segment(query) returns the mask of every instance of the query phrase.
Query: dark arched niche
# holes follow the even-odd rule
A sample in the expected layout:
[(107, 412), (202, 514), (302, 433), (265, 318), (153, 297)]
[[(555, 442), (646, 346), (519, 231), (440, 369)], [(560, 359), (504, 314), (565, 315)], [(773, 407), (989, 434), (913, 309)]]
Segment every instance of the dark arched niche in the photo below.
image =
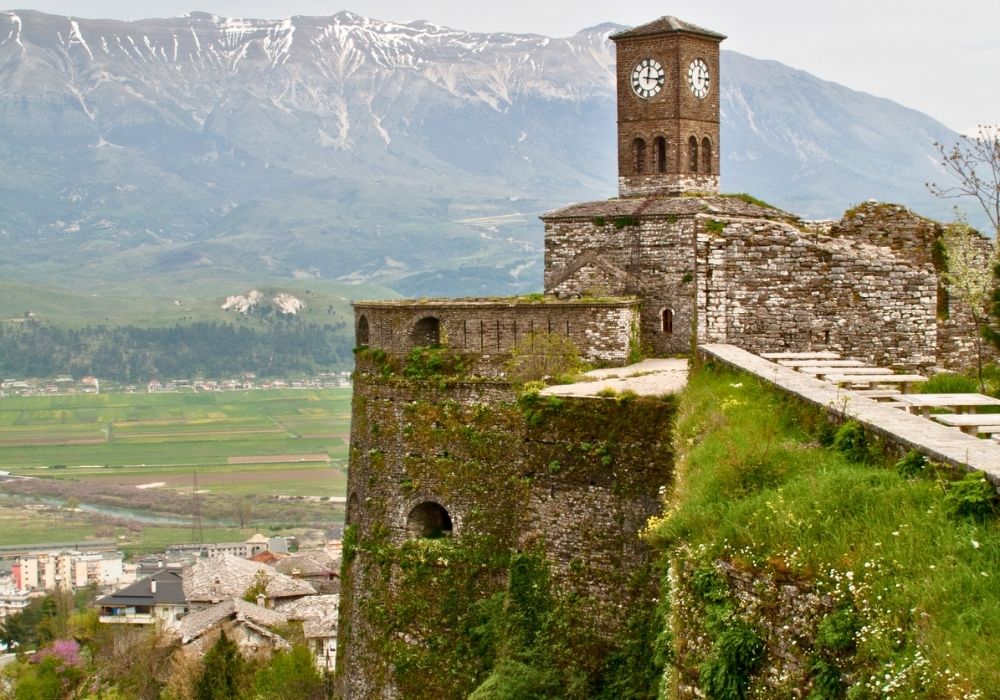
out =
[(370, 341), (370, 336), (369, 323), (365, 315), (361, 315), (358, 321), (356, 332), (356, 342), (357, 346), (367, 346)]
[(451, 536), (453, 527), (450, 516), (444, 507), (434, 501), (426, 501), (415, 506), (410, 512), (407, 519), (407, 531), (411, 537), (426, 538), (436, 538), (444, 536)]
[(416, 323), (411, 333), (410, 339), (412, 347), (428, 347), (440, 345), (440, 320), (434, 317), (424, 317)]

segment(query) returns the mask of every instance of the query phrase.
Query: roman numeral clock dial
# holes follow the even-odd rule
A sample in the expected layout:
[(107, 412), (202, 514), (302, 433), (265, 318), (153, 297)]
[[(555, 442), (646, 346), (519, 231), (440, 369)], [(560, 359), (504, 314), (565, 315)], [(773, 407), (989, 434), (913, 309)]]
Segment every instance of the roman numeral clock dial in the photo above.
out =
[(637, 96), (643, 99), (648, 99), (658, 94), (664, 85), (665, 74), (661, 64), (656, 60), (647, 58), (638, 63), (634, 68), (631, 75), (631, 83), (633, 90)]

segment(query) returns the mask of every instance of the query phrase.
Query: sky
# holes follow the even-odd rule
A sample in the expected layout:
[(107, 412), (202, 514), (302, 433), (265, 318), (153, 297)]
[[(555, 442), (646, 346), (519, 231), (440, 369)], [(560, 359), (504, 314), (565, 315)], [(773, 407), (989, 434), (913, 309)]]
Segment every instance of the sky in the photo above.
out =
[(31, 9), (74, 17), (130, 19), (178, 16), (197, 9), (229, 17), (284, 18), (293, 15), (330, 15), (345, 9), (370, 17), (404, 21), (422, 19), (459, 29), (488, 32), (499, 31), (565, 36), (606, 21), (635, 26), (667, 13), (728, 35), (722, 47), (762, 59), (771, 59), (855, 89), (890, 99), (930, 115), (958, 132), (973, 133), (977, 124), (1000, 124), (1000, 90), (995, 88), (1000, 59), (1000, 2), (993, 0), (844, 0), (823, 3), (809, 0), (677, 0), (667, 3), (615, 2), (587, 0), (504, 0), (497, 2), (458, 0), (137, 0), (14, 0), (19, 6), (6, 5), (13, 0), (1, 0), (9, 9)]

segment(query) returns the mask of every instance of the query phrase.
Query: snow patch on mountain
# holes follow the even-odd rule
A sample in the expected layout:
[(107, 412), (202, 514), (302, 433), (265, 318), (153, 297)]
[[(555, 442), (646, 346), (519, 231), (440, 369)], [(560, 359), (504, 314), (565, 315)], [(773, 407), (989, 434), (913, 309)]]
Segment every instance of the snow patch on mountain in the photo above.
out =
[(300, 299), (289, 293), (279, 291), (266, 300), (264, 294), (258, 290), (252, 290), (246, 294), (229, 296), (221, 306), (224, 311), (234, 311), (244, 315), (248, 315), (265, 310), (272, 310), (283, 315), (295, 315), (306, 307), (305, 303)]

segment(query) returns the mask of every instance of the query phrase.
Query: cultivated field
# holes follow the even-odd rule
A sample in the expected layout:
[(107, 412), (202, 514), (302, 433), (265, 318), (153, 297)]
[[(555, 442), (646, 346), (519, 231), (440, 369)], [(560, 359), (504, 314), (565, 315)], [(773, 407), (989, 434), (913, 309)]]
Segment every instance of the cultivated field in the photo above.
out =
[[(28, 497), (74, 498), (78, 503), (134, 507), (136, 513), (173, 513), (190, 518), (194, 507), (193, 487), (197, 484), (203, 515), (219, 524), (239, 526), (246, 515), (257, 515), (257, 524), (294, 524), (297, 517), (314, 525), (334, 524), (342, 519), (350, 417), (350, 390), (346, 389), (208, 393), (118, 394), (0, 398), (0, 470), (32, 479), (0, 482), (0, 492)], [(8, 508), (0, 534), (0, 544), (24, 542), (27, 534), (52, 528), (53, 534), (62, 529), (26, 509), (21, 523)], [(323, 506), (295, 505), (296, 501), (276, 503), (275, 496), (324, 498)], [(88, 532), (92, 527), (83, 522), (64, 523), (64, 534)], [(31, 538), (49, 540), (43, 531)], [(253, 507), (237, 504), (249, 499)], [(126, 497), (133, 492), (134, 504)]]

